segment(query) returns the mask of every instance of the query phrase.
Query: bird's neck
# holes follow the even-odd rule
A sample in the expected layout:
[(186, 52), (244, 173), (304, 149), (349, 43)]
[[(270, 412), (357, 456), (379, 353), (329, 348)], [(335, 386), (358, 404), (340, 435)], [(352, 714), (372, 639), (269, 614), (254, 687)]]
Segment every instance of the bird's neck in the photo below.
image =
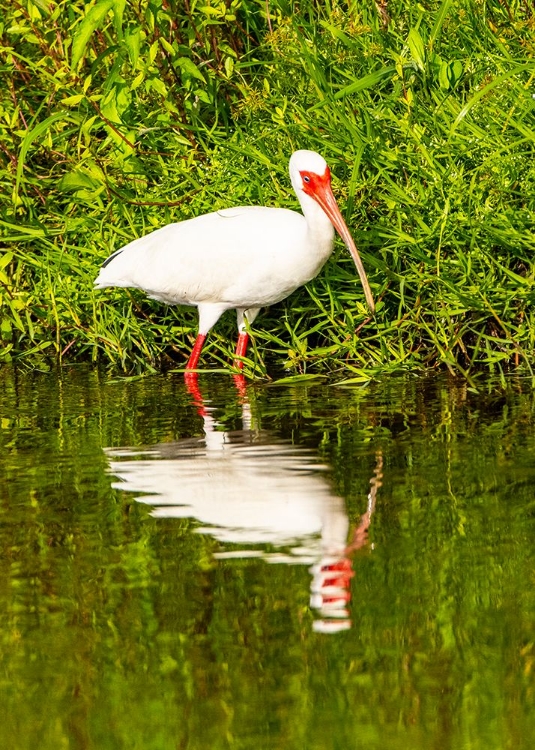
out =
[(323, 255), (329, 256), (332, 251), (334, 240), (334, 228), (330, 220), (323, 210), (315, 200), (304, 193), (300, 195), (300, 202), (303, 214), (307, 223), (309, 237), (312, 245)]

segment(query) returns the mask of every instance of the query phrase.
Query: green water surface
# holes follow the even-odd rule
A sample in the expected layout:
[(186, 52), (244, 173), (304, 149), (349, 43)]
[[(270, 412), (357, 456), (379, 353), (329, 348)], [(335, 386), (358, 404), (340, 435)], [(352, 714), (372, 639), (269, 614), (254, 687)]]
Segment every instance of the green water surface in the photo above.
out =
[[(237, 387), (229, 376), (202, 376), (196, 394), (175, 374), (126, 381), (79, 367), (52, 374), (27, 374), (0, 369), (1, 415), (0, 458), (0, 748), (31, 750), (140, 748), (332, 750), (353, 748), (394, 750), (535, 748), (535, 395), (516, 380), (506, 392), (489, 382), (477, 394), (444, 377), (390, 379), (364, 387), (266, 384)], [(331, 592), (320, 572), (333, 561), (343, 573)]]

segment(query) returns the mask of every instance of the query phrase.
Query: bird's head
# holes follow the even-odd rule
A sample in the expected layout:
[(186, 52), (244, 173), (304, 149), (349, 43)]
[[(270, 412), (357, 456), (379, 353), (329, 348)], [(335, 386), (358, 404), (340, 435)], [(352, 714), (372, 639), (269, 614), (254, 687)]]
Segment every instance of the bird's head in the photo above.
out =
[(331, 180), (329, 168), (324, 158), (319, 154), (313, 151), (305, 150), (299, 150), (292, 154), (289, 165), (290, 176), (295, 192), (299, 197), (301, 192), (313, 197), (326, 188), (330, 189)]

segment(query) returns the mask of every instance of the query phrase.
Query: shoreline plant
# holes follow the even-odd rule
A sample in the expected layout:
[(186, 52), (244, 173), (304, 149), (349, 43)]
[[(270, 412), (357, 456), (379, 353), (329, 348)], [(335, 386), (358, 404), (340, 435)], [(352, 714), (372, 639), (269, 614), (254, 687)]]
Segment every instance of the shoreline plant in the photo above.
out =
[[(286, 301), (263, 312), (255, 324), (248, 373), (255, 376), (324, 374), (347, 380), (367, 380), (381, 372), (446, 368), (471, 380), (480, 372), (504, 375), (513, 368), (533, 376), (535, 275), (535, 10), (528, 3), (493, 0), (392, 1), (236, 0), (134, 0), (0, 0), (0, 180), (0, 360), (39, 368), (53, 361), (90, 361), (132, 373), (184, 366), (195, 332), (195, 312), (151, 302), (135, 290), (93, 291), (92, 284), (102, 260), (128, 241), (164, 224), (230, 205), (257, 204), (297, 207), (287, 176), (288, 157), (296, 148), (311, 148), (325, 155), (335, 178), (333, 186), (363, 257), (378, 304), (376, 316), (369, 320), (350, 258), (338, 251), (317, 278)], [(202, 362), (228, 367), (235, 333), (234, 315), (227, 315), (212, 334)]]

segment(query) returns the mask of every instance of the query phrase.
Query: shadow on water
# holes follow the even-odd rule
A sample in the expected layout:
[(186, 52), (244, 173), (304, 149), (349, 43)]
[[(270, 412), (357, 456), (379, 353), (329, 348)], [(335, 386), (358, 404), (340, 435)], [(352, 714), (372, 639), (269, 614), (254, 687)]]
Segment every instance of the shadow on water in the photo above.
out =
[(0, 371), (2, 402), (0, 429), (0, 747), (48, 750), (60, 748), (227, 749), (337, 750), (344, 747), (376, 750), (464, 748), (476, 750), (531, 749), (535, 743), (535, 395), (515, 379), (504, 392), (489, 381), (475, 394), (464, 384), (444, 377), (387, 379), (364, 388), (309, 385), (256, 385), (205, 375), (194, 385), (172, 375), (116, 381), (95, 370), (72, 368), (50, 375), (22, 374), (6, 367)]

